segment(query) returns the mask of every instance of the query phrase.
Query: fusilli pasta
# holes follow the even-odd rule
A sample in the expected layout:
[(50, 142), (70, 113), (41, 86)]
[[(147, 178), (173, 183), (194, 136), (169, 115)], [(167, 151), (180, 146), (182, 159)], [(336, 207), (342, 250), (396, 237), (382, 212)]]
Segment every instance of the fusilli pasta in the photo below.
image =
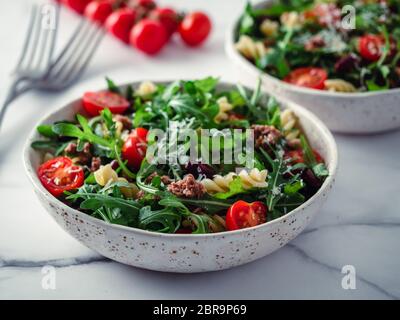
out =
[(147, 81), (145, 81), (141, 83), (135, 93), (140, 96), (143, 97), (147, 97), (156, 92), (157, 88), (155, 84), (153, 82)]
[(220, 122), (228, 119), (228, 114), (227, 112), (233, 109), (233, 108), (232, 104), (230, 104), (226, 97), (220, 97), (217, 101), (219, 107), (219, 111), (215, 118), (214, 117), (215, 122), (220, 123)]
[(272, 36), (276, 34), (279, 27), (279, 23), (275, 21), (273, 21), (269, 19), (264, 19), (261, 24), (260, 26), (260, 30), (264, 35), (268, 37)]
[(283, 25), (288, 28), (294, 28), (299, 27), (302, 25), (302, 21), (301, 17), (298, 12), (292, 11), (290, 12), (285, 12), (281, 15), (280, 20), (282, 24)]
[(224, 176), (218, 175), (214, 175), (213, 179), (205, 179), (201, 181), (201, 182), (206, 189), (207, 192), (210, 193), (227, 192), (229, 189), (229, 185), (233, 180), (236, 175), (235, 173), (231, 172)]
[(139, 191), (137, 186), (133, 183), (129, 183), (126, 179), (122, 177), (118, 177), (118, 176), (117, 172), (113, 169), (112, 168), (111, 164), (108, 164), (104, 166), (101, 166), (98, 170), (94, 172), (95, 181), (101, 186), (104, 186), (109, 183), (116, 182), (123, 182), (127, 184), (127, 186), (121, 186), (120, 188), (123, 195), (128, 198), (134, 198), (134, 197), (137, 193)]
[(346, 81), (341, 79), (327, 79), (329, 80), (325, 80), (324, 85), (325, 83), (325, 89), (329, 91), (338, 92), (356, 92), (357, 90), (354, 86), (354, 85), (349, 82)]
[(289, 109), (285, 109), (285, 110), (281, 112), (280, 118), (282, 127), (282, 130), (283, 134), (288, 141), (292, 141), (299, 138), (300, 132), (299, 128), (298, 127), (298, 120), (296, 116), (293, 111)]
[(241, 35), (238, 42), (237, 42), (235, 46), (238, 51), (247, 58), (253, 60), (255, 60), (265, 55), (267, 51), (263, 43), (259, 41), (255, 41), (250, 37), (246, 35)]
[(249, 172), (244, 169), (239, 173), (239, 176), (241, 180), (242, 184), (245, 189), (258, 188), (263, 188), (268, 186), (268, 184), (266, 181), (268, 173), (269, 172), (265, 169), (260, 171), (259, 169), (255, 168), (254, 168)]
[(104, 166), (101, 166), (98, 170), (94, 172), (94, 176), (96, 181), (100, 186), (104, 186), (111, 181), (112, 182), (116, 182), (118, 179), (118, 175), (112, 167), (111, 164), (108, 164)]
[(248, 172), (248, 171), (244, 169), (237, 174), (232, 172), (224, 176), (219, 175), (215, 175), (212, 179), (203, 179), (202, 183), (208, 193), (212, 193), (225, 192), (229, 191), (229, 185), (237, 175), (240, 179), (244, 189), (259, 188), (263, 188), (268, 186), (268, 183), (266, 182), (268, 171), (266, 170), (261, 170), (254, 168)]

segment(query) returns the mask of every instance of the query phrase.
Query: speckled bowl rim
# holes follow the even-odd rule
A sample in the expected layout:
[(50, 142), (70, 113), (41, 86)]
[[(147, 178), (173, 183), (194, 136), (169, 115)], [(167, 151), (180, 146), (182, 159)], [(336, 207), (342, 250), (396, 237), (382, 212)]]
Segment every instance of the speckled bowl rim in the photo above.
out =
[[(365, 98), (391, 94), (400, 96), (400, 88), (389, 89), (377, 91), (359, 92), (352, 93), (334, 92), (323, 90), (318, 90), (294, 85), (283, 81), (259, 69), (253, 64), (241, 55), (235, 48), (235, 32), (241, 16), (241, 12), (228, 29), (225, 38), (225, 51), (229, 58), (239, 64), (249, 72), (253, 74), (256, 73), (255, 76), (262, 76), (279, 86), (280, 86), (287, 90), (307, 95), (315, 95), (317, 96), (343, 99), (354, 98)], [(272, 0), (266, 0), (256, 4), (255, 7), (262, 7), (268, 5)], [(362, 105), (355, 104), (354, 107), (363, 107)]]
[[(262, 224), (253, 227), (242, 229), (215, 233), (197, 234), (174, 234), (162, 233), (109, 223), (86, 214), (67, 205), (63, 202), (49, 193), (42, 185), (36, 174), (36, 170), (33, 166), (30, 160), (30, 154), (36, 152), (31, 146), (32, 141), (34, 141), (34, 136), (37, 135), (36, 127), (41, 124), (46, 123), (47, 119), (55, 115), (72, 104), (81, 100), (81, 98), (77, 98), (61, 104), (61, 106), (49, 112), (38, 121), (29, 134), (23, 149), (23, 162), (26, 173), (34, 188), (38, 191), (50, 202), (55, 201), (63, 209), (72, 211), (73, 213), (101, 226), (108, 228), (113, 228), (159, 238), (186, 238), (191, 239), (209, 237), (213, 237), (221, 235), (228, 236), (252, 231), (279, 223), (297, 212), (302, 210), (310, 205), (325, 193), (329, 192), (329, 187), (335, 180), (338, 163), (338, 152), (336, 143), (333, 136), (327, 127), (311, 112), (295, 103), (289, 102), (281, 103), (287, 107), (299, 108), (302, 114), (300, 118), (305, 117), (315, 124), (315, 129), (326, 144), (331, 156), (329, 163), (329, 175), (324, 182), (320, 189), (309, 199), (297, 208), (278, 218)], [(224, 81), (220, 81), (217, 85), (234, 87), (235, 84)], [(153, 81), (156, 84), (173, 83), (176, 79), (162, 81), (161, 80)], [(119, 85), (122, 87), (129, 85), (137, 85), (142, 81), (135, 81)], [(249, 90), (253, 90), (252, 89), (244, 87)]]

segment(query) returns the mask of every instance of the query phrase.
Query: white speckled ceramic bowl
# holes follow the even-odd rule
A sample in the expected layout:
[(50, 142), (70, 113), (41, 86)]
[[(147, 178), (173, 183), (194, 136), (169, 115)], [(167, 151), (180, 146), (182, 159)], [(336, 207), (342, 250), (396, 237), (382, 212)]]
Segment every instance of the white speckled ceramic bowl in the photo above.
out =
[[(286, 83), (261, 71), (238, 52), (234, 47), (235, 33), (239, 21), (239, 17), (228, 31), (226, 38), (225, 45), (226, 53), (235, 66), (238, 73), (238, 78), (246, 85), (254, 87), (259, 78), (262, 78), (264, 89), (268, 92), (278, 97), (283, 101), (292, 101), (308, 109), (314, 113), (332, 130), (336, 132), (356, 134), (365, 134), (381, 132), (390, 130), (400, 128), (400, 88), (382, 91), (359, 93), (336, 93), (327, 91), (310, 89), (297, 86)], [(259, 3), (256, 7), (264, 7), (271, 3), (270, 0)]]
[[(322, 122), (307, 110), (296, 105), (291, 105), (300, 120), (302, 126), (312, 145), (325, 159), (330, 174), (319, 191), (305, 203), (288, 214), (276, 220), (251, 228), (221, 233), (197, 235), (171, 234), (161, 234), (128, 227), (110, 224), (69, 207), (50, 194), (41, 184), (37, 176), (36, 171), (41, 162), (41, 154), (30, 147), (31, 142), (40, 138), (35, 129), (30, 135), (24, 151), (24, 162), (27, 173), (34, 187), (34, 191), (45, 208), (61, 227), (86, 246), (109, 258), (125, 264), (158, 271), (192, 273), (226, 269), (249, 262), (262, 257), (280, 248), (297, 236), (317, 213), (331, 190), (335, 177), (337, 165), (337, 150), (335, 142), (330, 132)], [(82, 110), (80, 98), (57, 109), (43, 119), (39, 124), (50, 124), (57, 120), (74, 119), (74, 115)], [(233, 88), (231, 84), (220, 84), (218, 88), (223, 89)]]

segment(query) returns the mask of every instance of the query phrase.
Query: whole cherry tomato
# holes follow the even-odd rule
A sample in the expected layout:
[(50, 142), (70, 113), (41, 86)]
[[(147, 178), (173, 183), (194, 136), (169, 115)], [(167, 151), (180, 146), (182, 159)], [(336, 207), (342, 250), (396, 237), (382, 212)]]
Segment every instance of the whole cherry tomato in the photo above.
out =
[(58, 157), (47, 161), (38, 167), (38, 176), (43, 186), (53, 195), (57, 197), (61, 195), (65, 191), (74, 189), (78, 188), (83, 185), (84, 179), (84, 173), (82, 167), (73, 164), (72, 160), (67, 157)]
[(187, 45), (192, 46), (197, 46), (201, 44), (205, 41), (209, 34), (211, 30), (212, 25), (210, 20), (207, 15), (201, 12), (193, 12), (186, 15), (182, 21), (179, 26), (179, 33), (182, 39)]
[(289, 75), (284, 78), (284, 81), (299, 86), (322, 90), (325, 86), (324, 83), (328, 76), (326, 71), (324, 69), (311, 67), (306, 67), (304, 68), (300, 68), (296, 69), (289, 73)]
[(178, 15), (173, 9), (169, 8), (157, 8), (153, 10), (149, 13), (149, 18), (156, 21), (159, 21), (165, 28), (169, 37), (177, 30), (179, 23), (179, 19)]
[(84, 14), (87, 18), (93, 21), (100, 22), (98, 23), (103, 24), (106, 19), (113, 11), (113, 5), (114, 1), (112, 0), (107, 0), (99, 1), (93, 0), (95, 1), (92, 1), (87, 5), (85, 9)]
[(128, 8), (120, 8), (109, 15), (105, 22), (106, 29), (116, 37), (126, 43), (129, 43), (129, 35), (131, 29), (135, 23), (136, 15), (136, 11), (132, 9)]
[(108, 108), (112, 113), (116, 114), (120, 114), (126, 111), (129, 106), (129, 102), (125, 98), (118, 94), (108, 91), (102, 91), (98, 92), (86, 92), (83, 97), (82, 100), (83, 105), (88, 114), (92, 116), (98, 116), (103, 109)]
[(87, 5), (91, 0), (62, 0), (60, 1), (71, 9), (80, 14), (84, 14), (83, 13)]
[(232, 205), (228, 210), (226, 217), (226, 224), (227, 230), (234, 230), (246, 228), (255, 226), (266, 222), (267, 208), (265, 204), (259, 201), (248, 203), (242, 200), (239, 200)]
[[(358, 46), (359, 51), (361, 56), (365, 59), (373, 62), (379, 60), (382, 54), (383, 50), (385, 46), (385, 41), (384, 37), (379, 35), (367, 34), (359, 39)], [(390, 37), (390, 47), (389, 56), (391, 56), (395, 53), (396, 49), (396, 42)]]
[(122, 148), (122, 155), (123, 159), (128, 161), (128, 165), (135, 170), (138, 171), (142, 162), (146, 155), (147, 145), (147, 138), (148, 130), (144, 128), (135, 128), (132, 132), (128, 137), (124, 144)]
[(131, 31), (130, 37), (130, 41), (131, 45), (144, 52), (150, 55), (158, 53), (164, 46), (167, 42), (168, 38), (167, 32), (164, 26), (160, 22), (147, 19), (143, 19), (134, 26)]

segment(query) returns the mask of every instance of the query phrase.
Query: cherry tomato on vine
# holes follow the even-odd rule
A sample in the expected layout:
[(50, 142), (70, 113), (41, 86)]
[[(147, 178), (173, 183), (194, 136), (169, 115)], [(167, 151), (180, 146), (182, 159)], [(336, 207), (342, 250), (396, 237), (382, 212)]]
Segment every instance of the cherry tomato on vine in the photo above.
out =
[(169, 37), (178, 29), (179, 23), (179, 19), (178, 15), (173, 9), (169, 8), (157, 8), (153, 10), (149, 13), (149, 18), (156, 21), (159, 21), (165, 28)]
[(328, 76), (326, 71), (324, 69), (311, 67), (307, 67), (303, 68), (299, 68), (294, 70), (287, 75), (284, 79), (284, 81), (299, 86), (322, 90), (325, 86), (324, 83)]
[(135, 128), (132, 132), (128, 137), (124, 144), (122, 148), (122, 155), (123, 159), (128, 161), (128, 165), (135, 170), (138, 171), (142, 162), (146, 155), (147, 145), (147, 138), (148, 130), (144, 128)]
[(71, 9), (80, 14), (84, 14), (83, 13), (86, 7), (91, 0), (61, 0), (61, 2)]
[(255, 226), (266, 222), (267, 208), (265, 204), (259, 201), (248, 203), (242, 200), (239, 200), (232, 205), (228, 210), (226, 217), (226, 226), (228, 230), (234, 230), (246, 228)]
[(116, 37), (126, 43), (129, 43), (129, 37), (130, 31), (135, 23), (136, 15), (136, 11), (132, 9), (128, 8), (120, 8), (109, 15), (105, 21), (105, 25), (106, 29)]
[(84, 179), (84, 173), (82, 167), (73, 164), (72, 160), (67, 157), (58, 157), (47, 161), (41, 165), (38, 169), (38, 176), (43, 186), (53, 195), (57, 197), (61, 195), (65, 191), (74, 189), (78, 188), (83, 185)]
[(179, 26), (179, 33), (182, 39), (187, 45), (192, 46), (197, 46), (201, 44), (205, 41), (208, 36), (210, 32), (212, 27), (211, 22), (208, 16), (201, 12), (193, 12), (188, 14), (187, 14), (181, 22)]
[(113, 11), (113, 6), (114, 0), (107, 0), (99, 1), (93, 0), (95, 1), (92, 1), (87, 5), (85, 9), (84, 14), (87, 18), (93, 21), (99, 22), (101, 24), (105, 23), (104, 22), (107, 18)]
[(168, 38), (167, 32), (164, 26), (160, 22), (147, 19), (143, 19), (136, 24), (132, 29), (130, 35), (130, 41), (131, 45), (135, 47), (141, 51), (151, 55), (158, 53), (164, 46), (167, 42)]
[(136, 8), (137, 7), (141, 7), (145, 9), (150, 10), (156, 7), (156, 3), (152, 0), (129, 0), (128, 2), (128, 6)]
[(115, 114), (120, 114), (126, 111), (129, 106), (129, 101), (120, 95), (116, 93), (109, 91), (102, 91), (98, 92), (86, 92), (83, 97), (82, 100), (83, 105), (88, 114), (92, 116), (98, 116), (102, 110), (106, 108), (110, 109), (111, 112)]

